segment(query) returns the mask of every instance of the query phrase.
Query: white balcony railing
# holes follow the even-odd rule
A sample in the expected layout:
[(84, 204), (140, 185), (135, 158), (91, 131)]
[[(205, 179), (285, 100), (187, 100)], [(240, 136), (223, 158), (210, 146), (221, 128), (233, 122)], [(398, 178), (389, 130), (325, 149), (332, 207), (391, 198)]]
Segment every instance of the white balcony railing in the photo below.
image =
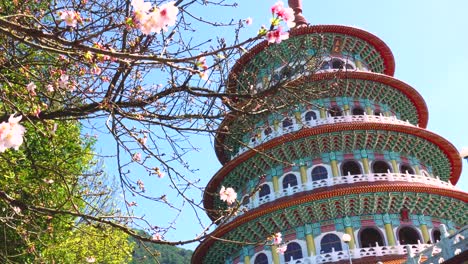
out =
[(415, 253), (419, 253), (432, 246), (431, 244), (418, 244), (414, 245), (406, 245), (384, 246), (380, 246), (378, 245), (374, 247), (364, 248), (359, 248), (347, 250), (341, 251), (334, 251), (314, 256), (306, 257), (301, 259), (291, 260), (282, 263), (289, 264), (298, 264), (327, 263), (336, 262), (342, 260), (349, 260), (349, 256), (350, 254), (352, 259), (359, 259), (367, 257), (377, 257), (391, 255), (403, 255), (407, 254), (407, 247), (410, 247), (411, 252)]
[[(310, 181), (304, 184), (293, 186), (288, 186), (288, 188), (283, 189), (278, 192), (274, 192), (258, 198), (258, 192), (255, 197), (251, 197), (249, 203), (240, 206), (237, 216), (241, 215), (247, 211), (258, 207), (263, 204), (273, 201), (277, 199), (295, 194), (300, 192), (309, 191), (320, 188), (346, 184), (352, 184), (366, 182), (392, 182), (397, 181), (415, 183), (421, 183), (448, 189), (453, 190), (461, 190), (449, 182), (442, 181), (439, 177), (434, 178), (423, 175), (419, 175), (404, 173), (370, 173), (366, 174), (352, 175), (334, 177), (330, 177), (326, 179), (314, 181)], [(232, 217), (229, 221), (231, 221), (236, 217)]]
[[(260, 145), (276, 137), (279, 137), (283, 135), (297, 131), (303, 128), (308, 128), (320, 126), (330, 124), (335, 124), (349, 122), (366, 122), (381, 123), (402, 125), (411, 126), (415, 126), (407, 121), (403, 121), (398, 119), (394, 116), (390, 117), (373, 115), (365, 115), (350, 115), (331, 117), (306, 121), (304, 121), (301, 123), (295, 123), (292, 125), (284, 128), (280, 126), (275, 132), (273, 127), (270, 128), (272, 132), (266, 135), (262, 132), (259, 136), (252, 136), (249, 141), (248, 145), (241, 147), (238, 152), (233, 154), (230, 159), (232, 159), (259, 145)], [(295, 120), (292, 117), (291, 120)]]

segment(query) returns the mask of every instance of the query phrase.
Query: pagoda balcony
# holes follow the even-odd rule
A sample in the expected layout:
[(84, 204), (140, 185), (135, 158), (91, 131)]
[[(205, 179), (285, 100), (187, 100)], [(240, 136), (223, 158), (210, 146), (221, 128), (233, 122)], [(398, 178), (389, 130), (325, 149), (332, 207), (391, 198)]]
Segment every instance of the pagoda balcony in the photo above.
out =
[(293, 122), (294, 118), (290, 117), (291, 125), (282, 127), (280, 127), (275, 131), (273, 126), (266, 127), (261, 134), (258, 134), (251, 137), (248, 144), (240, 148), (238, 152), (231, 156), (231, 160), (246, 152), (251, 149), (256, 147), (274, 138), (298, 131), (305, 128), (311, 128), (326, 125), (350, 122), (356, 122), (365, 123), (369, 122), (411, 126), (416, 127), (408, 121), (399, 120), (396, 116), (370, 115), (365, 114), (363, 115), (354, 115), (332, 116), (325, 118), (321, 118), (309, 120), (304, 120), (301, 122)]
[(405, 173), (367, 173), (369, 174), (349, 175), (345, 176), (329, 177), (325, 179), (313, 181), (309, 181), (304, 184), (299, 184), (295, 186), (289, 186), (277, 192), (275, 192), (259, 197), (257, 192), (254, 196), (250, 198), (248, 203), (244, 203), (239, 208), (236, 217), (230, 218), (227, 222), (234, 220), (238, 216), (242, 215), (250, 210), (254, 209), (262, 205), (276, 200), (277, 199), (293, 195), (297, 193), (315, 190), (321, 188), (349, 184), (349, 185), (362, 183), (383, 182), (397, 182), (420, 183), (442, 188), (459, 191), (461, 190), (449, 182), (443, 181), (439, 177), (433, 178), (426, 175), (420, 175)]
[(408, 254), (408, 247), (412, 253), (417, 254), (433, 246), (432, 244), (419, 244), (405, 245), (383, 246), (378, 245), (378, 244), (374, 247), (361, 248), (349, 249), (351, 250), (336, 251), (332, 250), (332, 252), (327, 253), (323, 253), (319, 255), (306, 257), (304, 258), (286, 261), (279, 263), (289, 264), (293, 264), (330, 263), (334, 262), (349, 263), (350, 255), (352, 260), (363, 259), (363, 258), (372, 257), (377, 260), (378, 260), (380, 256), (383, 260), (384, 257), (393, 256), (395, 257), (400, 256), (403, 258)]

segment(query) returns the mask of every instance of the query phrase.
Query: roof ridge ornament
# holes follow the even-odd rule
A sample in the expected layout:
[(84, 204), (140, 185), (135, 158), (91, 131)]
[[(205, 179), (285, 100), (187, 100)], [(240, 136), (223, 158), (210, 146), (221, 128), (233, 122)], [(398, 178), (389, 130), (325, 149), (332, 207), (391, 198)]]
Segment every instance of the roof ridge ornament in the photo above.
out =
[(295, 18), (294, 21), (296, 23), (295, 27), (299, 27), (307, 25), (308, 23), (302, 13), (302, 0), (288, 0), (288, 3), (289, 7), (293, 9), (294, 11)]

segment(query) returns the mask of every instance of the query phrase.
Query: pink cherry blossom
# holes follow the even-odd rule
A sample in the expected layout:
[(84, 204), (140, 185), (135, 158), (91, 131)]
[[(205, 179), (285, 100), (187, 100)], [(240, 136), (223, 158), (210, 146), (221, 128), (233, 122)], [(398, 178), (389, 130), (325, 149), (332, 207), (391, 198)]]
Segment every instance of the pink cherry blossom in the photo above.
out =
[(63, 89), (67, 88), (69, 81), (69, 76), (65, 74), (62, 74), (59, 79), (58, 82), (59, 87)]
[(38, 87), (33, 83), (35, 82), (30, 82), (26, 87), (26, 88), (30, 94), (31, 96), (35, 96), (36, 94), (35, 89)]
[(164, 173), (157, 167), (155, 167), (154, 170), (155, 174), (158, 175), (159, 178), (163, 178), (164, 177)]
[(155, 32), (160, 32), (163, 27), (163, 26), (161, 22), (160, 14), (157, 9), (145, 16), (140, 20), (140, 29), (142, 33), (148, 35)]
[(149, 12), (149, 11), (152, 7), (150, 2), (146, 2), (143, 0), (132, 0), (131, 4), (134, 9), (134, 12), (140, 12), (145, 13)]
[(14, 206), (12, 207), (13, 211), (17, 214), (20, 214), (22, 210), (21, 209), (20, 207)]
[(50, 179), (43, 179), (44, 182), (48, 184), (50, 184), (54, 183), (54, 180)]
[(282, 1), (279, 1), (275, 3), (271, 8), (271, 10), (272, 14), (276, 15), (284, 9), (284, 5)]
[(277, 245), (281, 244), (282, 240), (282, 234), (279, 232), (275, 234), (273, 238), (273, 244)]
[(283, 12), (278, 13), (278, 17), (282, 18), (287, 24), (290, 28), (294, 27), (295, 25), (294, 18), (295, 20), (294, 12), (292, 8), (285, 8), (281, 11)]
[(143, 138), (139, 138), (137, 139), (140, 144), (145, 145), (146, 145), (147, 140), (147, 136), (145, 134)]
[(136, 206), (137, 206), (137, 203), (134, 201), (130, 202), (126, 202), (129, 207)]
[(49, 83), (46, 87), (47, 91), (49, 92), (53, 92), (54, 91), (54, 87), (50, 84)]
[(82, 21), (81, 20), (80, 14), (77, 12), (70, 10), (65, 10), (60, 13), (60, 18), (63, 19), (67, 26), (74, 27), (76, 27), (78, 22)]
[(100, 67), (95, 64), (94, 64), (91, 69), (91, 73), (96, 75), (100, 75), (102, 71)]
[(40, 107), (38, 105), (37, 108), (36, 106), (32, 112), (33, 115), (34, 113), (34, 116), (39, 117), (39, 115), (41, 112), (42, 111)]
[(177, 17), (178, 12), (178, 8), (175, 5), (175, 1), (172, 1), (161, 5), (159, 12), (160, 14), (160, 22), (162, 25), (162, 29), (167, 32), (167, 26), (171, 26), (175, 25)]
[(285, 8), (283, 2), (281, 1), (277, 1), (271, 8), (272, 14), (283, 20), (283, 21), (287, 23), (288, 27), (294, 27), (295, 25), (294, 20), (295, 18), (294, 14), (294, 10), (291, 8)]
[(251, 17), (248, 17), (245, 21), (246, 25), (251, 25), (253, 21)]
[(287, 249), (287, 245), (283, 245), (281, 246), (280, 246), (276, 249), (277, 253), (282, 254), (284, 254), (285, 253)]
[(226, 188), (223, 185), (219, 193), (220, 197), (221, 200), (226, 202), (229, 205), (233, 204), (236, 200), (237, 196), (237, 194), (234, 190), (234, 189), (230, 187)]
[(201, 79), (206, 80), (208, 79), (208, 75), (206, 71), (208, 68), (208, 66), (206, 62), (206, 57), (204, 56), (199, 58), (198, 58), (195, 63), (195, 64), (198, 68), (204, 70), (199, 72), (199, 75)]
[(12, 114), (9, 118), (8, 122), (4, 122), (0, 123), (0, 153), (5, 151), (6, 149), (11, 148), (18, 150), (20, 145), (23, 143), (23, 137), (25, 130), (23, 126), (19, 124), (20, 119), (21, 121), (22, 116), (15, 117)]
[(460, 157), (463, 158), (468, 158), (468, 147), (464, 147), (458, 152), (460, 153)]
[(135, 153), (134, 155), (133, 153), (132, 160), (133, 160), (137, 162), (140, 162), (141, 160), (141, 153)]
[(140, 190), (143, 192), (145, 191), (145, 187), (143, 182), (139, 179), (138, 181), (137, 179), (137, 184)]
[(92, 257), (86, 257), (85, 259), (87, 263), (95, 263), (96, 261), (96, 259), (95, 258), (91, 256)]
[[(145, 2), (142, 0), (133, 0), (132, 5), (134, 9), (134, 15), (135, 19), (138, 24), (138, 28), (142, 31), (142, 33), (147, 35), (153, 33), (158, 33), (162, 30), (167, 31), (167, 27), (175, 25), (177, 19), (178, 9), (175, 5), (175, 1), (168, 2), (160, 6), (160, 8), (153, 8), (149, 2)], [(150, 12), (151, 8), (153, 10)]]
[(156, 234), (153, 234), (152, 239), (154, 241), (158, 241), (162, 240), (162, 236), (158, 233), (154, 233)]
[(208, 75), (206, 71), (203, 71), (199, 73), (200, 78), (203, 80), (208, 80)]
[(281, 26), (278, 26), (277, 30), (269, 31), (266, 36), (269, 43), (281, 43), (281, 41), (289, 38), (289, 33), (287, 32), (282, 32), (282, 30)]

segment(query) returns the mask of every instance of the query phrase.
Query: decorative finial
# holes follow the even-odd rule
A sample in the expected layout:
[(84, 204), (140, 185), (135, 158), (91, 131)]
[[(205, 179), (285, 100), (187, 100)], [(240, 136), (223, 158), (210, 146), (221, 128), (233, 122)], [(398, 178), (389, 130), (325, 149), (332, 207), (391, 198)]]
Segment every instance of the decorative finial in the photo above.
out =
[(288, 3), (289, 7), (293, 9), (295, 13), (295, 18), (294, 22), (296, 23), (295, 27), (301, 27), (299, 26), (307, 25), (307, 21), (306, 20), (302, 14), (302, 0), (288, 0)]

